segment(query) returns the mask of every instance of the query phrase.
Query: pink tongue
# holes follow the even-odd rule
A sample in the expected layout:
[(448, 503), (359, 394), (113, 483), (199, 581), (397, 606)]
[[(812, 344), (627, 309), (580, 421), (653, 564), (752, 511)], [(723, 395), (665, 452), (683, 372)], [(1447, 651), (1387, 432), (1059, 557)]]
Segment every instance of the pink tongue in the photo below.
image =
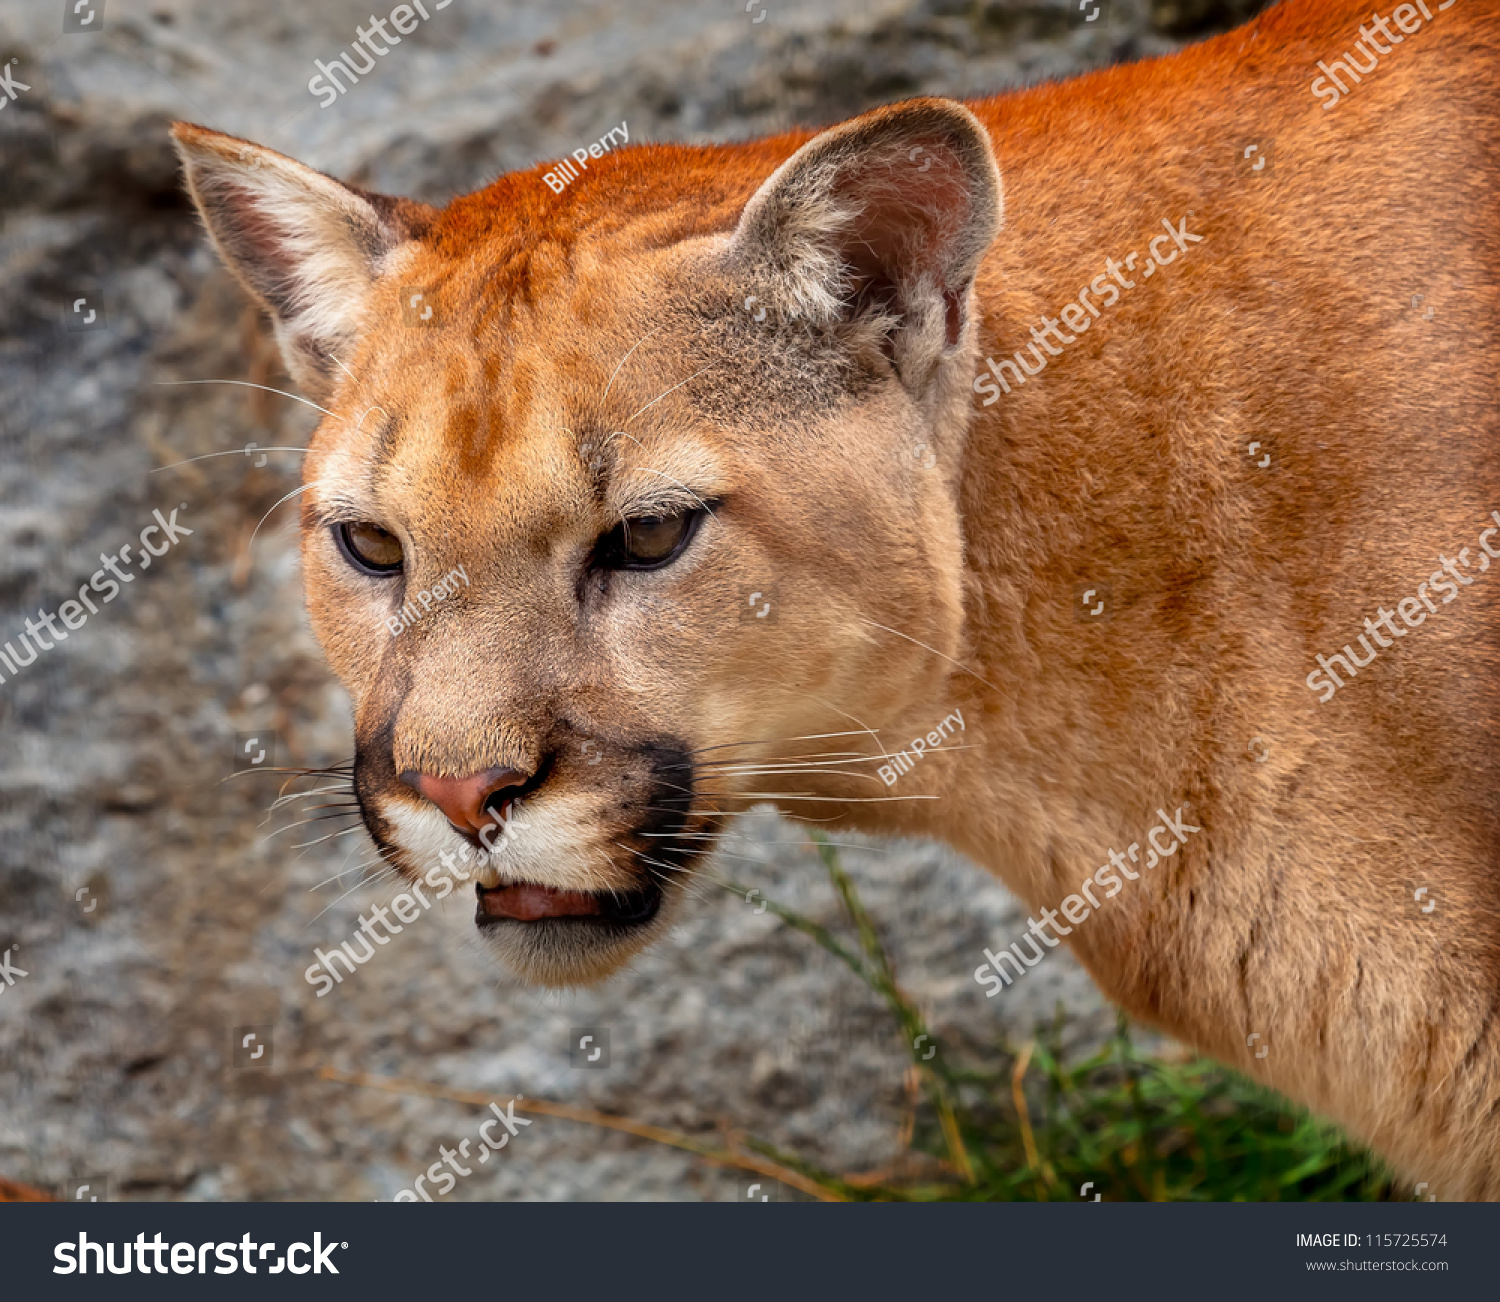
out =
[(481, 898), (484, 912), (487, 916), (529, 921), (555, 917), (595, 916), (602, 912), (596, 896), (582, 892), (557, 890), (537, 885), (523, 883), (485, 890)]

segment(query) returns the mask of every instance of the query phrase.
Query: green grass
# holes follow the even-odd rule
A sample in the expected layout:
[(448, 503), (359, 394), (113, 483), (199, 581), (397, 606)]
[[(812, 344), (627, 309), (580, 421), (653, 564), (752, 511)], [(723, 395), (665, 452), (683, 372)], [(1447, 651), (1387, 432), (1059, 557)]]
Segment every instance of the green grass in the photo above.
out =
[(1373, 1201), (1405, 1197), (1376, 1157), (1353, 1144), (1336, 1128), (1217, 1063), (1199, 1058), (1178, 1061), (1146, 1055), (1133, 1044), (1123, 1014), (1112, 1039), (1096, 1052), (1071, 1063), (1061, 1048), (1061, 1020), (1018, 1049), (998, 1043), (992, 1057), (976, 1064), (952, 1064), (933, 1038), (917, 1008), (902, 990), (876, 927), (833, 847), (814, 832), (813, 841), (845, 912), (849, 934), (840, 934), (770, 900), (767, 908), (839, 959), (884, 1000), (913, 1059), (907, 1079), (912, 1105), (903, 1134), (910, 1142), (901, 1159), (879, 1173), (838, 1174), (752, 1139), (749, 1147), (811, 1181), (829, 1196), (863, 1200), (1074, 1201), (1100, 1194), (1106, 1200), (1193, 1201)]

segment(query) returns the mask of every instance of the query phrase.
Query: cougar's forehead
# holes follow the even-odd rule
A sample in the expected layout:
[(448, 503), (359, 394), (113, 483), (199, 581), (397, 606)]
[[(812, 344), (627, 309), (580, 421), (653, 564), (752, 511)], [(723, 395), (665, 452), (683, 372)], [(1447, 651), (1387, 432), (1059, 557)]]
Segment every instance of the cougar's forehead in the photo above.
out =
[(667, 326), (682, 314), (671, 287), (647, 273), (620, 275), (627, 249), (573, 249), (566, 259), (545, 242), (507, 256), (503, 248), (452, 262), (417, 247), (376, 285), (358, 361), (340, 391), (339, 421), (324, 422), (320, 441), (331, 471), (409, 477), (402, 487), (451, 479), (451, 486), (483, 484), (501, 495), (521, 483), (549, 478), (553, 489), (575, 482), (578, 463), (597, 472), (606, 459), (599, 445), (623, 429), (636, 438), (663, 428), (662, 416), (689, 416), (682, 391), (649, 421), (639, 413), (684, 376), (678, 331)]

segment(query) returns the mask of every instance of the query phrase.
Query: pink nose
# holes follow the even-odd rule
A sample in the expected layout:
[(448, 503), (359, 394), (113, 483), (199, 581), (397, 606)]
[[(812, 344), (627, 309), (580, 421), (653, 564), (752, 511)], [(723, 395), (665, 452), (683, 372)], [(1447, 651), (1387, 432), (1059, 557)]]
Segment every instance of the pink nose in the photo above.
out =
[(503, 820), (510, 804), (520, 793), (527, 780), (526, 775), (509, 768), (492, 768), (461, 778), (443, 777), (407, 771), (400, 778), (443, 812), (451, 824), (462, 831), (476, 833)]

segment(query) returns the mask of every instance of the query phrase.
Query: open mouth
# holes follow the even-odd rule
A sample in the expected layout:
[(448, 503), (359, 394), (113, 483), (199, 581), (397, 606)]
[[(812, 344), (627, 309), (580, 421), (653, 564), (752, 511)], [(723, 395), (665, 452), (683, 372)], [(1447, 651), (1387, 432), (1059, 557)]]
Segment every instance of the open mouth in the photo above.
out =
[(654, 883), (632, 892), (589, 892), (561, 890), (531, 883), (514, 883), (488, 888), (476, 883), (477, 904), (475, 922), (481, 929), (507, 922), (528, 923), (547, 921), (582, 924), (640, 925), (650, 921), (657, 913), (662, 899), (661, 888)]

